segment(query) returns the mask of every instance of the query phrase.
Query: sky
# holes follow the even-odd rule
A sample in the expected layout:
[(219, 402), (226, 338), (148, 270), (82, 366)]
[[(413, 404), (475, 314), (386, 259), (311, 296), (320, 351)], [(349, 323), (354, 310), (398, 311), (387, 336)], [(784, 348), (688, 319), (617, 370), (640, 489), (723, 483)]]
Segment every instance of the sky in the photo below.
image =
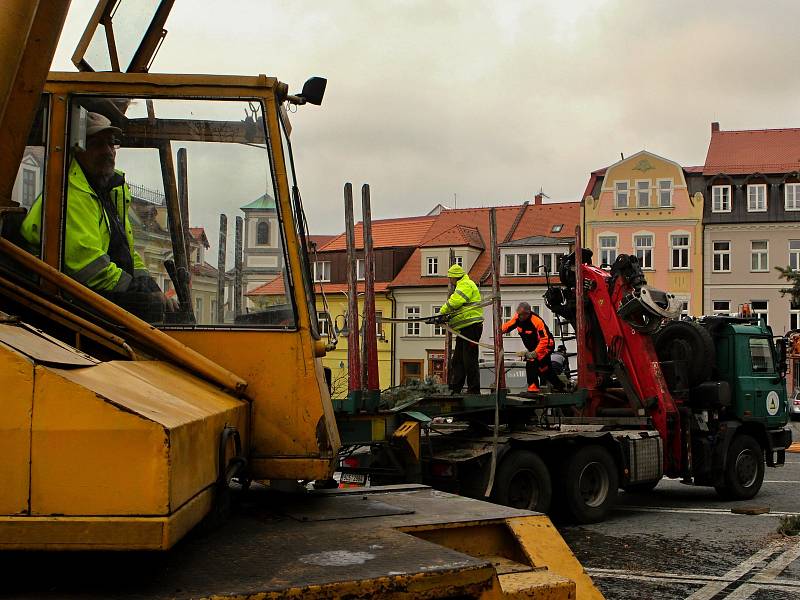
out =
[[(165, 28), (169, 31), (151, 72), (271, 75), (299, 91), (306, 78), (316, 74), (329, 79), (323, 106), (302, 106), (292, 117), (292, 139), (300, 186), (311, 230), (315, 233), (339, 233), (343, 228), (342, 188), (346, 181), (371, 185), (373, 219), (424, 214), (438, 203), (458, 208), (522, 203), (541, 190), (553, 201), (579, 201), (591, 172), (645, 148), (687, 166), (703, 164), (713, 120), (724, 129), (800, 127), (797, 29), (800, 1), (755, 2), (742, 0), (502, 0), (480, 2), (469, 0), (338, 0), (331, 2), (260, 0), (177, 0)], [(73, 0), (53, 65), (56, 70), (75, 70), (69, 60), (96, 1)]]

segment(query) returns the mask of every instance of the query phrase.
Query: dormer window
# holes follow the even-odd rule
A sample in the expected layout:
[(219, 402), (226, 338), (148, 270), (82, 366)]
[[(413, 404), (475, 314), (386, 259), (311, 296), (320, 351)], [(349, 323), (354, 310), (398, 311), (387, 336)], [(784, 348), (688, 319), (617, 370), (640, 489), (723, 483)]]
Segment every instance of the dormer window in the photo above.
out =
[(558, 233), (562, 231), (564, 225), (562, 224), (554, 224), (551, 229), (551, 233)]
[(438, 275), (438, 257), (427, 257), (427, 270), (426, 272), (428, 276), (433, 276)]

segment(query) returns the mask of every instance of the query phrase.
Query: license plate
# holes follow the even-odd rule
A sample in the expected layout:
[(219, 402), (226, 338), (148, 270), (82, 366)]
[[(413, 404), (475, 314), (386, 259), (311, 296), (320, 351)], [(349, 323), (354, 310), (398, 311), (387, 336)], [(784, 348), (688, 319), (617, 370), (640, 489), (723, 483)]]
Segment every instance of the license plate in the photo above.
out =
[(366, 481), (366, 475), (362, 474), (354, 473), (342, 473), (340, 477), (340, 483), (349, 483), (361, 485), (365, 485)]

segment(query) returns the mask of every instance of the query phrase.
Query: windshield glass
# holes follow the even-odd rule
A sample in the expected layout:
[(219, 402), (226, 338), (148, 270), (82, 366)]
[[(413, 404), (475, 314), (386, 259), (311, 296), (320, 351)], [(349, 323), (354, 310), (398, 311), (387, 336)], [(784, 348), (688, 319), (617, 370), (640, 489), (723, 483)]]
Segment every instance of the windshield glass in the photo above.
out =
[[(281, 217), (276, 195), (262, 104), (258, 101), (79, 97), (72, 102), (72, 111), (87, 110), (85, 149), (74, 149), (70, 167), (63, 266), (67, 273), (143, 319), (168, 326), (239, 326), (289, 329), (295, 326)], [(220, 223), (226, 224), (220, 237)]]

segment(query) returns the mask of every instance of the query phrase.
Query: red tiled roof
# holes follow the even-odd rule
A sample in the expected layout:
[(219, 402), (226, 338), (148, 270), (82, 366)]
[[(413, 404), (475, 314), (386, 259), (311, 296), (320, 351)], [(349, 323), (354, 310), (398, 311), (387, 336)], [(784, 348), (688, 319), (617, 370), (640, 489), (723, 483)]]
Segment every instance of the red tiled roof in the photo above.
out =
[[(372, 224), (373, 248), (410, 247), (417, 247), (437, 217), (427, 216), (408, 217), (389, 219), (373, 220)], [(322, 247), (318, 247), (318, 251), (346, 250), (346, 244), (345, 233), (336, 236)], [(355, 227), (355, 236), (356, 248), (363, 248), (363, 222), (358, 222)]]
[(460, 225), (456, 225), (451, 228), (430, 239), (428, 239), (420, 246), (427, 247), (469, 246), (480, 249), (484, 249), (485, 245), (481, 237), (480, 232), (476, 227), (467, 227)]
[(705, 167), (701, 166), (691, 166), (689, 167), (683, 167), (684, 172), (689, 173), (702, 173)]
[[(551, 203), (539, 205), (527, 205), (516, 229), (509, 238), (514, 240), (537, 235), (544, 235), (552, 237), (573, 237), (575, 227), (579, 219), (579, 203)], [(425, 247), (459, 226), (477, 231), (483, 241), (489, 242), (489, 207), (453, 209), (443, 210), (431, 227), (419, 247)], [(421, 275), (422, 251), (418, 247), (392, 282), (389, 287), (422, 287), (447, 285), (447, 277), (430, 277)], [(505, 240), (523, 205), (496, 206), (497, 234), (498, 241)], [(489, 252), (482, 251), (470, 270), (470, 278), (480, 285), (490, 266)], [(563, 223), (564, 227), (558, 235), (550, 232), (552, 224)], [(446, 245), (458, 245), (454, 242)], [(459, 245), (465, 245), (462, 240)]]
[(189, 233), (196, 241), (201, 242), (207, 250), (210, 244), (205, 232), (204, 227), (189, 227)]
[(800, 129), (777, 129), (726, 131), (712, 129), (712, 133), (703, 171), (704, 176), (722, 173), (733, 174), (743, 174), (759, 172), (768, 173), (782, 173), (800, 170)]
[[(326, 294), (341, 293), (346, 293), (348, 289), (347, 283), (315, 283), (315, 289), (317, 292), (322, 288)], [(389, 285), (388, 282), (375, 282), (375, 292), (379, 293), (387, 291)], [(362, 293), (364, 292), (364, 283), (360, 281), (357, 285), (357, 292)]]
[(311, 235), (307, 236), (308, 242), (316, 245), (317, 249), (321, 248), (323, 246), (338, 236), (334, 234), (332, 235)]
[(275, 278), (256, 288), (244, 293), (245, 296), (271, 296), (269, 295), (285, 296), (286, 290), (285, 292), (284, 277), (278, 274)]
[(218, 274), (218, 269), (207, 262), (203, 262), (203, 264), (192, 264), (190, 268), (192, 274), (203, 276), (212, 277), (216, 278)]

